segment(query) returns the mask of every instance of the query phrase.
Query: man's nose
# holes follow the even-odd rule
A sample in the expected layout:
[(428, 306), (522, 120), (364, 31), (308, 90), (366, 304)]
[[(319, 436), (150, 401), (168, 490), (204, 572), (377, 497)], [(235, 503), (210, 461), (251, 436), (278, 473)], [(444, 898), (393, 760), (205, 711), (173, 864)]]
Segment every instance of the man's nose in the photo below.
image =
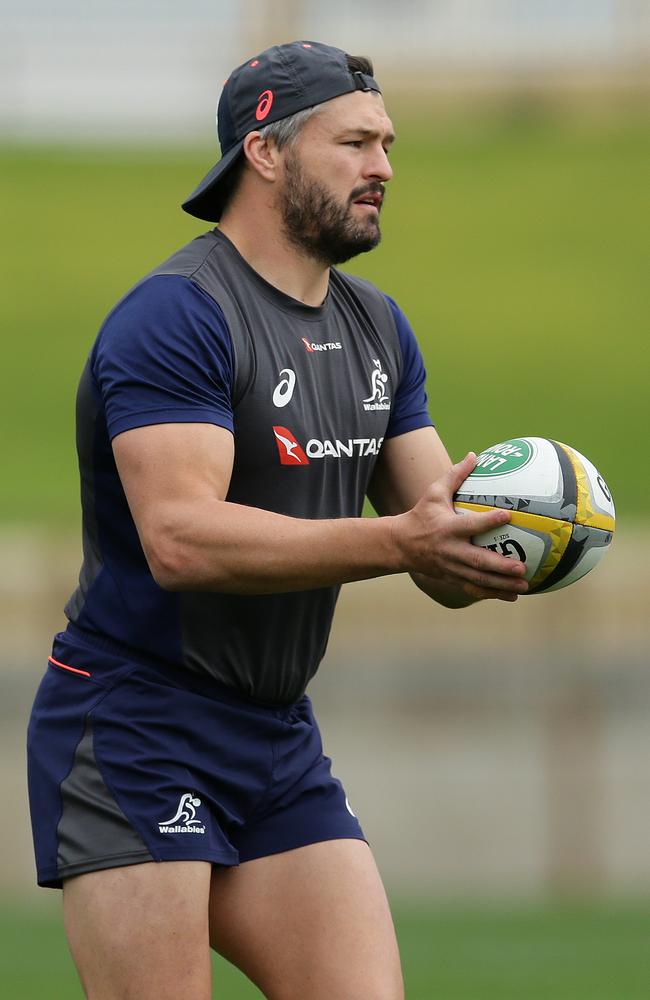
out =
[(390, 180), (393, 175), (393, 170), (383, 146), (379, 145), (374, 148), (371, 156), (370, 156), (366, 165), (365, 176), (375, 178), (383, 182)]

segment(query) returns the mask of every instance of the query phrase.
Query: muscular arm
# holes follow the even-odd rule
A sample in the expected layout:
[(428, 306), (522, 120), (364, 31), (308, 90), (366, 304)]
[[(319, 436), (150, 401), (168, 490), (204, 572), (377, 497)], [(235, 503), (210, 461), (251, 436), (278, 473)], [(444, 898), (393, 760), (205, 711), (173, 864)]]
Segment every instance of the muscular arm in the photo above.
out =
[(240, 593), (284, 592), (328, 585), (400, 571), (397, 553), (392, 543), (388, 522), (381, 524), (350, 519), (313, 521), (298, 519), (225, 501), (234, 457), (233, 437), (229, 431), (211, 424), (161, 424), (130, 430), (114, 438), (113, 447), (116, 463), (152, 574), (161, 587), (172, 590), (203, 589)]
[[(427, 491), (430, 486), (449, 473), (452, 468), (451, 460), (439, 436), (433, 427), (425, 427), (387, 440), (383, 445), (369, 492), (369, 496), (378, 515), (397, 515), (410, 510), (423, 498), (426, 502)], [(411, 572), (412, 579), (421, 590), (438, 602), (449, 608), (465, 607), (478, 600), (491, 598), (512, 601), (517, 597), (512, 591), (477, 585), (474, 581), (467, 580), (451, 583), (423, 573)]]
[[(238, 593), (266, 593), (308, 589), (406, 571), (428, 573), (450, 582), (463, 579), (516, 591), (521, 585), (514, 561), (468, 545), (467, 536), (507, 520), (507, 512), (470, 515), (463, 519), (440, 508), (437, 498), (419, 510), (375, 519), (349, 518), (326, 520), (298, 519), (225, 501), (235, 452), (231, 432), (212, 424), (155, 424), (117, 434), (112, 444), (117, 467), (151, 572), (159, 585), (169, 590), (202, 589)], [(440, 494), (445, 496), (452, 488), (453, 468)], [(466, 476), (472, 464), (457, 467), (456, 478)]]

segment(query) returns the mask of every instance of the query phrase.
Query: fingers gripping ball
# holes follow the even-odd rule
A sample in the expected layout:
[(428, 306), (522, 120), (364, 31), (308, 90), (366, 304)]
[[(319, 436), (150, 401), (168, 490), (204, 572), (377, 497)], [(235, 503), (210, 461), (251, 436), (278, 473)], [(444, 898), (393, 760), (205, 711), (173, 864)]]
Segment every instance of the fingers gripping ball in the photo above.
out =
[(511, 510), (511, 522), (473, 538), (473, 543), (527, 563), (528, 594), (557, 590), (575, 582), (595, 567), (611, 544), (615, 527), (615, 511), (611, 493), (604, 479), (590, 461), (573, 448), (553, 440), (536, 437), (508, 439), (485, 450), (478, 456), (476, 468), (459, 488), (454, 498), (456, 511), (485, 511), (496, 507)]

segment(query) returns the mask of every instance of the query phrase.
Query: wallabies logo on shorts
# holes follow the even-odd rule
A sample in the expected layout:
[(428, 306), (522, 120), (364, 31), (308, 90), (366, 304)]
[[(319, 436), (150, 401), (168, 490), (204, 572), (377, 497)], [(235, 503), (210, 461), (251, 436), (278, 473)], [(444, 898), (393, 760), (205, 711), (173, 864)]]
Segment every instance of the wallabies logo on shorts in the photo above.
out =
[(196, 818), (196, 809), (201, 806), (201, 800), (192, 793), (188, 792), (183, 794), (180, 798), (176, 812), (170, 820), (158, 822), (160, 833), (186, 833), (205, 834), (205, 826), (202, 820)]

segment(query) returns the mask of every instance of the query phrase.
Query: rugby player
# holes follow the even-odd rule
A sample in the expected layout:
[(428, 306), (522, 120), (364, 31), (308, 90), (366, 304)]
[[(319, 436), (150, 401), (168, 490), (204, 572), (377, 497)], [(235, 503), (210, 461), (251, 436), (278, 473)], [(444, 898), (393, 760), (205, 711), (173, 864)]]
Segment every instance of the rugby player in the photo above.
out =
[[(65, 929), (84, 989), (93, 1000), (204, 999), (211, 995), (210, 945), (236, 965), (272, 1000), (397, 1000), (404, 995), (398, 950), (386, 896), (364, 833), (324, 753), (306, 689), (323, 656), (340, 584), (387, 574), (409, 573), (424, 592), (451, 609), (489, 598), (511, 601), (526, 589), (522, 564), (470, 544), (471, 536), (509, 520), (505, 510), (456, 516), (452, 495), (474, 466), (474, 454), (453, 466), (428, 414), (423, 361), (409, 323), (396, 303), (366, 281), (346, 275), (334, 266), (377, 246), (394, 134), (370, 61), (317, 42), (296, 42), (271, 48), (236, 69), (225, 84), (217, 112), (222, 157), (182, 206), (193, 216), (219, 225), (182, 248), (129, 291), (104, 321), (81, 378), (77, 406), (77, 440), (82, 490), (84, 559), (78, 587), (66, 607), (67, 628), (57, 636), (33, 709), (29, 735), (29, 782), (39, 885), (63, 888)], [(366, 494), (380, 517), (361, 518)]]

